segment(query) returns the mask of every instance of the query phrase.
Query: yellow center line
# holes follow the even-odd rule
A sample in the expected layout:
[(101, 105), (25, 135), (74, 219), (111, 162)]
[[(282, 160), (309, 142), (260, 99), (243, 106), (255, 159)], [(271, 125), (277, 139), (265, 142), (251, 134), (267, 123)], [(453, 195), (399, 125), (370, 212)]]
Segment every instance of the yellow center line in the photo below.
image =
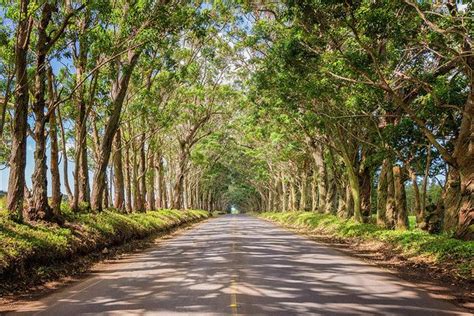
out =
[[(235, 273), (234, 273), (231, 278), (230, 289), (230, 301), (231, 299), (230, 306), (232, 311), (232, 315), (237, 315), (237, 306), (238, 308), (237, 299), (237, 277)], [(233, 238), (232, 243), (232, 257), (234, 258), (236, 257), (235, 248), (235, 227), (236, 226), (232, 225), (231, 234)]]

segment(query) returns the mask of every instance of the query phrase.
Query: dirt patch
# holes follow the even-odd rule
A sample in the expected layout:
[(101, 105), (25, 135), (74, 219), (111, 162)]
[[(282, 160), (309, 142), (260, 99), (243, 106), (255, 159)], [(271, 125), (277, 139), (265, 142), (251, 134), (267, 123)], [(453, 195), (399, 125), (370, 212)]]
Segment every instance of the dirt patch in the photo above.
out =
[(15, 308), (25, 302), (37, 300), (54, 292), (90, 277), (100, 270), (106, 269), (108, 265), (113, 264), (133, 255), (150, 249), (169, 239), (171, 239), (180, 234), (207, 220), (202, 220), (198, 222), (190, 222), (170, 229), (166, 231), (161, 231), (143, 239), (131, 241), (125, 244), (104, 249), (82, 256), (75, 257), (70, 260), (46, 266), (34, 266), (29, 268), (27, 277), (7, 279), (0, 283), (0, 314), (15, 310)]
[(376, 241), (368, 241), (355, 238), (341, 238), (318, 234), (308, 229), (300, 228), (296, 228), (292, 226), (282, 225), (281, 223), (264, 219), (280, 226), (283, 226), (292, 231), (307, 238), (337, 250), (345, 254), (376, 265), (397, 276), (402, 279), (416, 284), (418, 288), (423, 289), (431, 293), (433, 297), (451, 302), (455, 305), (462, 307), (474, 312), (474, 283), (473, 279), (467, 279), (457, 275), (452, 274), (454, 263), (447, 262), (443, 264), (432, 262), (428, 263), (426, 258), (421, 258), (413, 257), (407, 258), (401, 255), (394, 247), (390, 247), (387, 243)]

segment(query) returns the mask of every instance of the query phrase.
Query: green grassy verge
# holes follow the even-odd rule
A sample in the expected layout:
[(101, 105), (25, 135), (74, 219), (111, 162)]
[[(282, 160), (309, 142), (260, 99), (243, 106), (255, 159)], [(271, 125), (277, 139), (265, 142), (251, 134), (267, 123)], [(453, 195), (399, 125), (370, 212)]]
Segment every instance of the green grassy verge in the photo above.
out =
[(79, 214), (65, 213), (66, 224), (62, 226), (48, 223), (31, 225), (27, 224), (19, 224), (7, 219), (6, 211), (0, 211), (0, 279), (4, 273), (17, 273), (22, 271), (25, 265), (32, 264), (42, 264), (46, 265), (68, 259), (73, 256), (81, 255), (101, 250), (105, 247), (123, 244), (131, 240), (144, 238), (153, 234), (166, 231), (181, 224), (197, 221), (209, 217), (209, 212), (196, 210), (168, 210), (150, 211), (143, 213), (122, 214), (112, 210), (108, 210), (97, 214)]
[(382, 229), (372, 224), (361, 224), (351, 220), (345, 220), (332, 215), (309, 212), (267, 212), (258, 214), (257, 216), (282, 224), (289, 227), (304, 229), (312, 233), (319, 234), (345, 239), (352, 239), (356, 238), (365, 241), (375, 241), (382, 242), (395, 251), (407, 258), (415, 258), (431, 263), (452, 263), (455, 269), (455, 273), (465, 278), (469, 278), (474, 268), (474, 241), (463, 241), (451, 238), (445, 235), (431, 235), (424, 231), (417, 229), (412, 229), (404, 231), (400, 230), (392, 230)]

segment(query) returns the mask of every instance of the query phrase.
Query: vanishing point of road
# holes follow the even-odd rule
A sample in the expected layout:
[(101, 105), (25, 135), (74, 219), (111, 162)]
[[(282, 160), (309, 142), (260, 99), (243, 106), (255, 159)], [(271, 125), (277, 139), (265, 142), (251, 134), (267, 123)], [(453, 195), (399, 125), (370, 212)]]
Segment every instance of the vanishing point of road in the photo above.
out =
[(152, 315), (470, 315), (450, 303), (432, 298), (428, 293), (384, 270), (345, 255), (333, 249), (289, 232), (263, 220), (243, 215), (228, 215), (209, 220), (144, 252), (117, 261), (83, 281), (37, 301), (22, 305), (15, 313), (29, 315)]

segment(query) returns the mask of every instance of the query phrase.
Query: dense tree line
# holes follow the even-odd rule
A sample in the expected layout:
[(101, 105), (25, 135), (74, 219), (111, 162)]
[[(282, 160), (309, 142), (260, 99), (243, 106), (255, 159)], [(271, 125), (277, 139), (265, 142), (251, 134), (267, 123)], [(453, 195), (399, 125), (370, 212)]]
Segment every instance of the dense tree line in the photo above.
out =
[[(12, 218), (18, 220), (60, 220), (61, 203), (66, 204), (74, 211), (98, 211), (112, 206), (127, 212), (163, 208), (190, 208), (217, 209), (217, 199), (201, 184), (200, 171), (191, 165), (191, 154), (196, 145), (221, 127), (223, 121), (230, 111), (235, 94), (229, 82), (228, 59), (232, 57), (230, 47), (218, 33), (226, 24), (224, 15), (199, 2), (175, 1), (21, 1), (2, 1), (1, 10), (2, 27), (0, 31), (2, 46), (0, 59), (1, 75), (1, 136), (2, 163), (9, 168), (7, 207)], [(34, 169), (31, 188), (26, 186), (25, 176), (27, 143), (31, 139), (34, 144)], [(61, 193), (61, 182), (67, 192)], [(49, 171), (52, 183), (47, 183)]]
[[(452, 1), (405, 1), (289, 1), (266, 7), (256, 6), (253, 33), (241, 33), (243, 41), (254, 50), (255, 72), (250, 82), (250, 96), (255, 107), (255, 120), (260, 123), (253, 139), (255, 148), (264, 148), (265, 177), (254, 178), (258, 194), (250, 208), (268, 210), (290, 210), (303, 209), (336, 214), (344, 218), (352, 217), (359, 222), (375, 222), (382, 227), (407, 229), (409, 211), (416, 215), (417, 225), (432, 232), (444, 231), (466, 239), (473, 239), (474, 202), (473, 101), (473, 50), (472, 45), (473, 15), (472, 4)], [(429, 182), (437, 178), (442, 186), (442, 196), (435, 200), (430, 199)], [(407, 209), (406, 187), (411, 191), (413, 204)]]
[[(225, 209), (235, 206), (243, 210), (308, 210), (333, 214), (361, 222), (373, 222), (388, 229), (407, 229), (409, 213), (415, 215), (418, 227), (434, 233), (445, 232), (466, 239), (473, 239), (474, 146), (473, 141), (473, 12), (472, 3), (399, 0), (242, 2), (137, 1), (43, 1), (22, 0), (1, 2), (0, 57), (0, 160), (9, 169), (7, 209), (15, 220), (59, 220), (61, 203), (76, 211), (98, 211), (110, 207), (128, 212), (167, 208)], [(25, 173), (28, 140), (34, 142), (34, 169), (31, 188), (26, 186)]]

